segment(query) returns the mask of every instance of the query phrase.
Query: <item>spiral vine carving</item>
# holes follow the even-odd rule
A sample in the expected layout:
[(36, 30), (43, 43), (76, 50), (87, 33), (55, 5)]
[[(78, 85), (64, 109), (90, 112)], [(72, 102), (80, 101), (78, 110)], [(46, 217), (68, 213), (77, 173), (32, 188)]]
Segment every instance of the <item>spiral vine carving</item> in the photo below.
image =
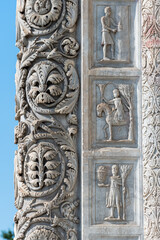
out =
[(146, 0), (148, 1), (142, 1), (142, 68), (142, 79), (143, 103), (142, 107), (143, 123), (143, 151), (144, 173), (144, 239), (148, 240), (153, 239), (155, 240), (160, 239), (160, 210), (159, 206), (160, 198), (160, 190), (159, 186), (160, 180), (160, 149), (159, 145), (160, 121), (160, 63), (160, 40), (159, 17), (160, 6), (159, 1)]
[(15, 119), (19, 122), (15, 129), (15, 143), (18, 144), (18, 149), (15, 153), (15, 169), (14, 173), (15, 191), (15, 205), (18, 210), (14, 218), (15, 224), (15, 240), (23, 240), (46, 239), (61, 240), (63, 239), (74, 240), (78, 239), (77, 232), (79, 221), (77, 210), (79, 204), (79, 200), (76, 194), (78, 171), (77, 140), (78, 123), (77, 116), (78, 110), (77, 106), (79, 95), (79, 78), (76, 63), (79, 51), (79, 44), (75, 37), (75, 33), (78, 17), (78, 0), (17, 0), (17, 15), (16, 19), (17, 33), (16, 44), (20, 51), (17, 56), (16, 89), (16, 112)]

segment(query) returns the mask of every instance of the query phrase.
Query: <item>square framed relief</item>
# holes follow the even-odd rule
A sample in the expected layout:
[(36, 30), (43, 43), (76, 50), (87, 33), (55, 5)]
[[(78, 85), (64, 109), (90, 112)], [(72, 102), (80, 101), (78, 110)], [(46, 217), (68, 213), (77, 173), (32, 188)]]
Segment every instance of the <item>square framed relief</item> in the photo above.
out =
[[(140, 45), (139, 41), (138, 36), (140, 21), (138, 15), (139, 5), (139, 1), (124, 1), (120, 0), (112, 1), (96, 1), (96, 0), (92, 2), (92, 11), (89, 12), (89, 27), (90, 25), (88, 36), (89, 34), (89, 50), (91, 46), (91, 53), (89, 56), (90, 68), (95, 67), (135, 67), (139, 68), (139, 62), (138, 62), (140, 51)], [(139, 21), (135, 21), (136, 18)]]
[(141, 99), (139, 95), (137, 95), (137, 90), (139, 86), (139, 79), (136, 77), (90, 77), (90, 86), (91, 84), (89, 99), (90, 104), (89, 111), (89, 145), (91, 149), (105, 148), (112, 147), (126, 147), (137, 148), (140, 141), (140, 136), (141, 134), (138, 126), (140, 122), (140, 114), (138, 110), (141, 103)]
[(90, 225), (95, 225), (99, 226), (117, 228), (117, 225), (123, 227), (136, 225), (134, 226), (140, 226), (141, 215), (142, 199), (139, 187), (139, 182), (142, 181), (140, 171), (140, 159), (131, 157), (118, 157), (120, 158), (110, 157), (105, 158), (103, 157), (97, 157), (95, 158), (89, 159), (89, 189), (90, 197), (89, 195), (90, 203)]

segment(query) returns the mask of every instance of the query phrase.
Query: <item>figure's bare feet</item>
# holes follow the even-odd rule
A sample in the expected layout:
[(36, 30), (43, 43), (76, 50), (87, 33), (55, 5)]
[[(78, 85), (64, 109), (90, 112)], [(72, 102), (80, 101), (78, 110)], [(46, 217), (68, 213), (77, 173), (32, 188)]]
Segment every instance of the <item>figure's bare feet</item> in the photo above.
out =
[(107, 61), (112, 59), (105, 57), (103, 59), (104, 61), (108, 60)]
[(104, 220), (110, 220), (115, 218), (113, 216), (109, 216), (109, 217), (104, 218)]

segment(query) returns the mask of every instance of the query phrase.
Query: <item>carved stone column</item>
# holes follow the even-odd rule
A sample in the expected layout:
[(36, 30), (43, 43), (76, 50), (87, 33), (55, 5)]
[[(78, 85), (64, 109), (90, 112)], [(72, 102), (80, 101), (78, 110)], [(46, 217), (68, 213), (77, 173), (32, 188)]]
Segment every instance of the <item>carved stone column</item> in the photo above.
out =
[(143, 68), (142, 72), (143, 92), (143, 104), (142, 108), (143, 114), (143, 150), (144, 172), (144, 228), (145, 240), (149, 240), (151, 239), (156, 240), (160, 239), (160, 17), (159, 19), (160, 11), (160, 1), (155, 1), (150, 0), (146, 1), (142, 1), (142, 52)]
[(20, 51), (17, 56), (16, 89), (16, 119), (19, 123), (15, 130), (15, 143), (18, 144), (18, 149), (15, 154), (15, 205), (18, 210), (15, 216), (15, 240), (26, 239), (24, 240), (42, 239), (49, 240), (72, 239), (76, 240), (78, 235), (78, 226), (79, 220), (77, 214), (77, 209), (79, 204), (77, 180), (78, 174), (77, 137), (78, 122), (77, 118), (78, 108), (77, 106), (79, 94), (79, 79), (76, 65), (79, 51), (78, 35), (76, 36), (76, 28), (79, 11), (78, 10), (78, 0), (17, 0), (17, 17), (16, 21), (17, 33), (16, 44)]

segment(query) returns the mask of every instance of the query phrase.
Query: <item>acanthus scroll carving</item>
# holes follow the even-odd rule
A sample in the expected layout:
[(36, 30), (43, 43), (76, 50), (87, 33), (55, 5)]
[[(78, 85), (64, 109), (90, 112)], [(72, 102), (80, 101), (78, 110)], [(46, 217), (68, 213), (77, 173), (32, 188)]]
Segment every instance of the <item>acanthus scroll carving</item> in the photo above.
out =
[(15, 217), (15, 240), (48, 239), (53, 239), (58, 240), (63, 239), (74, 240), (78, 239), (77, 232), (77, 224), (79, 224), (79, 219), (77, 215), (77, 209), (79, 206), (79, 200), (76, 193), (78, 170), (77, 142), (76, 138), (78, 129), (77, 109), (79, 93), (79, 81), (78, 72), (76, 69), (76, 61), (79, 51), (79, 45), (74, 33), (78, 16), (78, 0), (17, 0), (17, 40), (16, 44), (20, 50), (17, 56), (16, 91), (16, 118), (19, 122), (15, 129), (15, 143), (18, 144), (18, 149), (15, 153), (15, 169), (14, 173), (15, 191), (15, 205), (18, 211)]
[(142, 94), (143, 98), (142, 97), (143, 127), (142, 129), (143, 133), (143, 153), (144, 175), (144, 235), (145, 233), (144, 239), (148, 240), (153, 239), (160, 239), (160, 234), (159, 215), (160, 217), (159, 201), (160, 197), (159, 182), (160, 160), (159, 162), (160, 152), (159, 143), (160, 121), (160, 86), (159, 82), (160, 76), (160, 53), (159, 49), (160, 45), (159, 13), (160, 9), (160, 6), (158, 1), (142, 1), (142, 59), (143, 63), (142, 76), (142, 84), (143, 90)]

